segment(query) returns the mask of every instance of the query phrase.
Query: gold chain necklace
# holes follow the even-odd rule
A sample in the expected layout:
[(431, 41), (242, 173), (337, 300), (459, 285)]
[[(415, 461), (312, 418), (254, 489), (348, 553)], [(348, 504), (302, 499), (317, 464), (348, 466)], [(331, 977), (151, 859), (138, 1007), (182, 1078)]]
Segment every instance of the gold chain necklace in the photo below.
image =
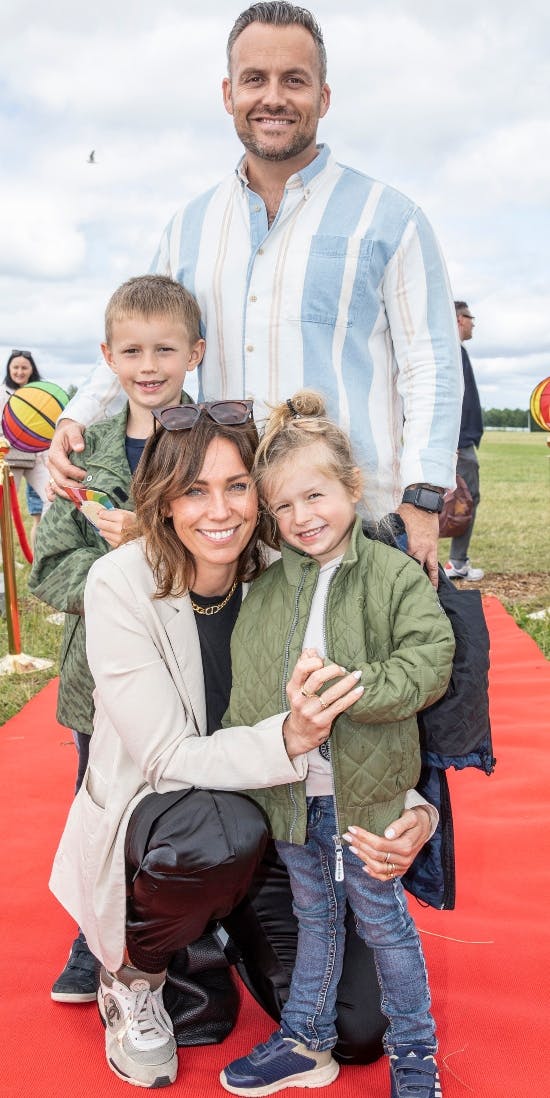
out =
[(227, 604), (236, 590), (239, 581), (235, 579), (234, 583), (223, 600), (217, 604), (206, 607), (202, 607), (198, 605), (190, 597), (191, 604), (194, 612), (202, 615), (211, 616), (220, 612)]

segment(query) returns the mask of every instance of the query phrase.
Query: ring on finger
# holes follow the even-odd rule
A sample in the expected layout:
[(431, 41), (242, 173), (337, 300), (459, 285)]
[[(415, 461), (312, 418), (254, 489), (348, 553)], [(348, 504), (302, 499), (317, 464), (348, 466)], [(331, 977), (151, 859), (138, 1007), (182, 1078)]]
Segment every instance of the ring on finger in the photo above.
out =
[(398, 868), (394, 863), (390, 862), (388, 865), (387, 871), (390, 876), (394, 876), (397, 874), (397, 870)]
[(328, 706), (329, 702), (324, 701), (322, 697), (319, 697), (319, 700), (322, 710), (326, 710)]
[(315, 694), (310, 692), (306, 691), (304, 687), (302, 687), (300, 691), (301, 694), (306, 698), (310, 698), (315, 696)]
[(387, 863), (389, 863), (390, 859), (390, 852), (389, 850), (386, 854), (385, 861)]

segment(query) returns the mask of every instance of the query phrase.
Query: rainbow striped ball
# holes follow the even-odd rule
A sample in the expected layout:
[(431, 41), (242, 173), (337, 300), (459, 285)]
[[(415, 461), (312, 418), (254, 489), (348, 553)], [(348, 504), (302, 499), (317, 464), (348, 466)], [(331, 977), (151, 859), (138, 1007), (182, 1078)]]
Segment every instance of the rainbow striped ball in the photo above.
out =
[(530, 402), (530, 410), (533, 420), (544, 430), (550, 430), (550, 377), (547, 377), (536, 386), (531, 395)]
[(34, 453), (49, 449), (58, 417), (69, 401), (68, 394), (57, 384), (45, 381), (36, 381), (23, 386), (14, 392), (6, 403), (2, 418), (2, 432), (12, 446), (22, 451)]

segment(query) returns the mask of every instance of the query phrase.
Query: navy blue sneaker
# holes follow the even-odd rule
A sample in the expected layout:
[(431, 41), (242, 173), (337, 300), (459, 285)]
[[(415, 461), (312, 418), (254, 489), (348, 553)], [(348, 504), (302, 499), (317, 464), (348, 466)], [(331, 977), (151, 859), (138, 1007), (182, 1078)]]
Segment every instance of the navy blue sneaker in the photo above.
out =
[(99, 966), (89, 948), (81, 930), (72, 944), (70, 954), (64, 969), (54, 983), (51, 992), (51, 997), (55, 1002), (82, 1003), (95, 1001), (97, 997), (97, 991), (99, 983)]
[(389, 1056), (391, 1084), (391, 1098), (442, 1098), (442, 1093), (437, 1065), (434, 1057), (430, 1054), (422, 1056), (412, 1051), (404, 1056), (393, 1055)]
[(245, 1057), (233, 1061), (220, 1074), (220, 1083), (230, 1093), (254, 1098), (268, 1095), (289, 1087), (305, 1087), (310, 1088), (326, 1086), (335, 1080), (339, 1071), (339, 1064), (332, 1058), (331, 1050), (313, 1051), (291, 1038), (283, 1038), (280, 1032), (275, 1032), (265, 1044), (259, 1044)]

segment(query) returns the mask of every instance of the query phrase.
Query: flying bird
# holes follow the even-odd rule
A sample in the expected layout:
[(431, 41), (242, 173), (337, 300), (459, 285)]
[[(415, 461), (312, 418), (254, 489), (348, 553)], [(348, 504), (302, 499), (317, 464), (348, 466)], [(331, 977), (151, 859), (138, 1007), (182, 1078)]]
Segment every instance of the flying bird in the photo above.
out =
[(92, 164), (96, 164), (95, 157), (95, 150), (92, 150), (89, 155), (87, 162)]

